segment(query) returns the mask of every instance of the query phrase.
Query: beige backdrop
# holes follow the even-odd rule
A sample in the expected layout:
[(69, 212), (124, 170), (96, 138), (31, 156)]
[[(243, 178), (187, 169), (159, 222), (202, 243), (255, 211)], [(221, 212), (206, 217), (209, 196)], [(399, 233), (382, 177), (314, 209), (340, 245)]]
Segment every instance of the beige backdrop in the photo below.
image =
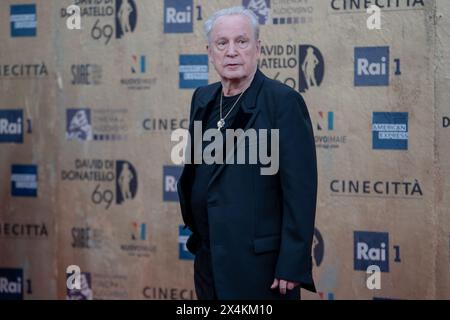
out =
[[(20, 297), (27, 299), (91, 298), (96, 299), (194, 299), (192, 259), (186, 259), (179, 228), (182, 222), (173, 187), (174, 174), (164, 175), (164, 169), (177, 170), (171, 160), (171, 131), (186, 125), (192, 93), (197, 83), (187, 80), (188, 88), (179, 88), (180, 55), (206, 55), (202, 24), (209, 15), (220, 8), (243, 4), (252, 7), (268, 5), (268, 23), (261, 26), (262, 53), (259, 67), (268, 76), (285, 82), (301, 92), (307, 103), (314, 125), (318, 155), (319, 190), (314, 257), (314, 274), (319, 294), (303, 293), (306, 299), (450, 299), (449, 255), (450, 218), (450, 124), (450, 66), (450, 2), (443, 0), (422, 0), (377, 1), (381, 7), (381, 30), (369, 30), (366, 26), (367, 15), (362, 1), (333, 0), (261, 1), (219, 0), (163, 1), (131, 0), (130, 32), (119, 38), (114, 34), (120, 27), (116, 6), (127, 1), (103, 0), (94, 5), (82, 3), (81, 30), (69, 30), (62, 12), (77, 0), (3, 0), (0, 5), (0, 110), (23, 109), (23, 143), (12, 143), (5, 132), (0, 130), (0, 278), (13, 282), (9, 268), (22, 270)], [(401, 112), (407, 114), (408, 128), (407, 148), (396, 150), (374, 148), (372, 134), (373, 112)], [(355, 85), (355, 47), (362, 48), (389, 47), (387, 85)], [(36, 4), (37, 36), (17, 37), (12, 34), (10, 19), (11, 5)], [(36, 198), (12, 195), (12, 164), (37, 165), (38, 184)], [(305, 90), (302, 84), (304, 52), (313, 45), (318, 64), (314, 75), (318, 85)], [(89, 278), (89, 289), (68, 292), (66, 267), (76, 264)], [(83, 132), (72, 117), (81, 108), (81, 115), (89, 115), (93, 140), (71, 139), (69, 133)], [(381, 265), (381, 288), (370, 290), (367, 286), (365, 264)], [(48, 73), (11, 75), (12, 65), (45, 64)], [(74, 70), (82, 70), (88, 64), (88, 84), (74, 84)], [(363, 238), (369, 249), (369, 263), (354, 248)], [(203, 64), (203, 74), (208, 73), (208, 84), (219, 80), (212, 65)], [(177, 23), (165, 21), (164, 11), (171, 13), (175, 2), (178, 6)], [(10, 298), (12, 294), (6, 287), (0, 290), (0, 298)], [(28, 225), (38, 225), (39, 232), (24, 232)], [(374, 80), (375, 76), (367, 75), (366, 80)], [(177, 28), (186, 32), (168, 32)], [(379, 249), (388, 236), (388, 244)]]

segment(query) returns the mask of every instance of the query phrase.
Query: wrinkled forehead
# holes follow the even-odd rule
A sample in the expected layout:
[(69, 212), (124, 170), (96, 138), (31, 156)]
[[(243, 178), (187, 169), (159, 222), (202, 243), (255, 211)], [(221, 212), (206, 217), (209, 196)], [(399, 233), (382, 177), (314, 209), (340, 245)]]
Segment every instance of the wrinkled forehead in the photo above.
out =
[(236, 14), (237, 15), (223, 16), (217, 18), (211, 31), (211, 38), (213, 41), (217, 39), (222, 38), (232, 39), (237, 38), (241, 36), (249, 38), (254, 38), (254, 32), (251, 23), (250, 19), (244, 15)]

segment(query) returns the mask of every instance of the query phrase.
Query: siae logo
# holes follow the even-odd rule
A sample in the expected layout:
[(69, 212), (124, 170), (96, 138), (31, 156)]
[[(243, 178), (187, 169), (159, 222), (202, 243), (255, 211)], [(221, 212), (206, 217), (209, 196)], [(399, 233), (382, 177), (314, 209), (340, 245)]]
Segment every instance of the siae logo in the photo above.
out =
[(93, 248), (100, 248), (102, 239), (101, 230), (88, 227), (73, 227), (71, 231), (73, 241), (71, 245), (74, 248), (84, 248), (88, 249)]
[(95, 64), (75, 64), (71, 66), (72, 81), (71, 82), (72, 85), (96, 85), (100, 84), (100, 82), (102, 75), (102, 66)]

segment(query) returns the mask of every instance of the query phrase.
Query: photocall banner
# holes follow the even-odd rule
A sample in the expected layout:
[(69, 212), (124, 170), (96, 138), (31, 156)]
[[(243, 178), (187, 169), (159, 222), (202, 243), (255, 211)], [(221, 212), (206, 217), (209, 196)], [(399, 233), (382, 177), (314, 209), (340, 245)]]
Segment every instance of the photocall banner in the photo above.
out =
[[(304, 97), (313, 123), (318, 160), (319, 188), (313, 248), (314, 277), (319, 293), (302, 292), (303, 299), (450, 299), (449, 253), (450, 225), (450, 146), (449, 69), (450, 45), (448, 39), (450, 4), (443, 0), (380, 0), (376, 1), (324, 0), (283, 1), (279, 0), (110, 0), (88, 1), (62, 0), (3, 0), (0, 6), (0, 205), (0, 299), (196, 299), (193, 281), (193, 256), (184, 246), (190, 232), (183, 228), (176, 186), (182, 167), (171, 160), (173, 130), (188, 128), (190, 102), (195, 88), (220, 80), (208, 58), (202, 23), (218, 9), (241, 5), (255, 12), (260, 24), (261, 54), (257, 65), (264, 74), (294, 88)], [(377, 4), (381, 11), (366, 12), (369, 5)], [(81, 281), (81, 289), (72, 287), (74, 277)]]

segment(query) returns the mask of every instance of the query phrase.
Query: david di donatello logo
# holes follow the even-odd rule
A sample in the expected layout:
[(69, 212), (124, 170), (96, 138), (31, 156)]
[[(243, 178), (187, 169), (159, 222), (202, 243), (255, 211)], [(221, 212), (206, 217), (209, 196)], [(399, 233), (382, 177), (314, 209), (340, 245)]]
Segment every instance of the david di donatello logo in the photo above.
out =
[(134, 32), (136, 28), (137, 22), (138, 17), (136, 4), (134, 0), (116, 0), (116, 38), (119, 39), (125, 36), (126, 34)]
[[(79, 12), (80, 19), (82, 19), (82, 28), (93, 40), (108, 46), (112, 39), (123, 39), (134, 33), (138, 25), (138, 7), (135, 0), (95, 0), (90, 1), (79, 0), (72, 1), (77, 8), (76, 12)], [(60, 7), (60, 15), (64, 22), (64, 28), (66, 28), (66, 23), (70, 17), (74, 16), (74, 11), (70, 10), (70, 7), (65, 7), (69, 4), (65, 6)]]
[(302, 93), (307, 92), (316, 88), (320, 87), (324, 79), (325, 73), (325, 60), (320, 50), (313, 45), (307, 44), (298, 45), (284, 44), (274, 44), (270, 45), (261, 45), (261, 55), (258, 61), (258, 67), (264, 71), (275, 74), (273, 78), (288, 85)]
[(18, 5), (10, 5), (10, 25), (11, 37), (36, 37), (37, 33), (37, 19), (36, 4), (22, 4)]
[(64, 181), (76, 181), (90, 187), (90, 199), (93, 204), (103, 206), (107, 211), (114, 203), (118, 205), (125, 205), (136, 197), (138, 190), (138, 171), (129, 161), (123, 160), (101, 159), (75, 159), (72, 167), (64, 168), (61, 173), (61, 179)]
[(299, 45), (299, 92), (305, 92), (313, 87), (317, 87), (321, 85), (324, 77), (325, 67), (324, 59), (319, 49), (314, 46), (310, 45)]

